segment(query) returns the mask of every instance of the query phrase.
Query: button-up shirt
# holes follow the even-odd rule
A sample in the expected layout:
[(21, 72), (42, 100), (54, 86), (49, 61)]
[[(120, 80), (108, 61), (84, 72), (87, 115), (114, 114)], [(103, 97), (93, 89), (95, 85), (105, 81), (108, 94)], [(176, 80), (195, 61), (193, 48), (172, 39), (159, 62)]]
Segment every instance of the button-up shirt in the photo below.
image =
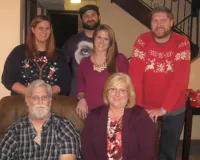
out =
[(41, 135), (41, 140), (40, 144), (36, 143), (33, 139), (38, 135), (31, 121), (28, 116), (25, 117), (18, 122), (11, 126), (8, 130), (0, 144), (0, 159), (3, 160), (19, 160), (17, 159), (24, 160), (55, 160), (59, 159), (59, 156), (63, 154), (75, 154), (80, 159), (80, 137), (76, 130), (72, 124), (69, 120), (63, 119), (52, 113), (51, 115), (44, 124), (42, 128)]

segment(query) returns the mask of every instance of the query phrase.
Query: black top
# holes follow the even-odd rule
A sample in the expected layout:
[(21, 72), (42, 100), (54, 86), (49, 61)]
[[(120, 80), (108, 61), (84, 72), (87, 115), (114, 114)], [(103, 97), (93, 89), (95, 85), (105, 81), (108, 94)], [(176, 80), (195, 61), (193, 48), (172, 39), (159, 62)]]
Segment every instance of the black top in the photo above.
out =
[(52, 86), (54, 85), (58, 85), (59, 86), (61, 90), (60, 94), (66, 95), (69, 91), (70, 87), (71, 76), (69, 68), (61, 51), (57, 49), (56, 50), (56, 56), (55, 60), (49, 62), (46, 56), (46, 52), (40, 52), (39, 57), (37, 60), (31, 60), (33, 61), (28, 60), (25, 56), (24, 47), (26, 46), (22, 45), (18, 45), (20, 46), (15, 47), (9, 55), (6, 60), (2, 76), (2, 83), (7, 89), (11, 91), (11, 95), (13, 95), (18, 94), (12, 90), (12, 87), (14, 83), (18, 82), (26, 86), (33, 81), (37, 79), (43, 79), (44, 81)]

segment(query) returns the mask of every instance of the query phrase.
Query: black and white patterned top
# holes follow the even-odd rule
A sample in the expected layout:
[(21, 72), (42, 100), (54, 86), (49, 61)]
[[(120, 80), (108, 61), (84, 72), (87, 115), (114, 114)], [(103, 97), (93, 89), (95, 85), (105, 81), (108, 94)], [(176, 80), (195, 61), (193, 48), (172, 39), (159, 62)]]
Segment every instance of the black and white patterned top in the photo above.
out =
[(79, 160), (80, 156), (80, 137), (71, 122), (65, 119), (62, 119), (53, 113), (52, 113), (45, 123), (42, 128), (41, 137), (41, 141), (40, 145), (33, 140), (37, 135), (36, 131), (33, 126), (30, 119), (26, 116), (18, 122), (11, 126), (8, 130), (0, 144), (0, 159), (3, 160), (55, 160), (59, 159), (59, 155), (64, 154), (75, 154)]

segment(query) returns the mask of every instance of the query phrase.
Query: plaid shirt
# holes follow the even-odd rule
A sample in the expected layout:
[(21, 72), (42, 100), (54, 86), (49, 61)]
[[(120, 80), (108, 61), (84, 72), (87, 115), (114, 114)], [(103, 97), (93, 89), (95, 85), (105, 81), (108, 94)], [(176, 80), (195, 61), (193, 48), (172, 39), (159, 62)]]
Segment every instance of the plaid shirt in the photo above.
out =
[(59, 155), (64, 154), (75, 154), (80, 159), (80, 136), (76, 131), (73, 125), (69, 121), (65, 119), (61, 119), (61, 118), (52, 113), (45, 123), (42, 128), (41, 137), (41, 145), (37, 144), (34, 140), (37, 134), (30, 120), (27, 116), (22, 119), (9, 128), (8, 131), (1, 142), (0, 147), (0, 160), (55, 160), (59, 159)]

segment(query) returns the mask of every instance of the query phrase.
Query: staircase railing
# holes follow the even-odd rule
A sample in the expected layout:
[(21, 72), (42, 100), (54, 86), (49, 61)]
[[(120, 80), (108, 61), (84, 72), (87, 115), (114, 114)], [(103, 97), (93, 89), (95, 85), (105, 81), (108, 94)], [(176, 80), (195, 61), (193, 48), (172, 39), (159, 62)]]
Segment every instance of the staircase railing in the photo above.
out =
[(199, 11), (195, 11), (199, 13), (193, 13), (192, 12), (192, 0), (137, 0), (140, 2), (144, 5), (150, 9), (153, 9), (154, 7), (161, 6), (165, 6), (171, 9), (174, 15), (174, 29), (179, 32), (183, 34), (188, 37), (191, 41), (192, 42), (198, 47), (200, 46), (199, 38), (200, 36), (200, 31), (199, 33), (200, 28), (199, 25), (200, 21), (199, 14), (200, 14)]

